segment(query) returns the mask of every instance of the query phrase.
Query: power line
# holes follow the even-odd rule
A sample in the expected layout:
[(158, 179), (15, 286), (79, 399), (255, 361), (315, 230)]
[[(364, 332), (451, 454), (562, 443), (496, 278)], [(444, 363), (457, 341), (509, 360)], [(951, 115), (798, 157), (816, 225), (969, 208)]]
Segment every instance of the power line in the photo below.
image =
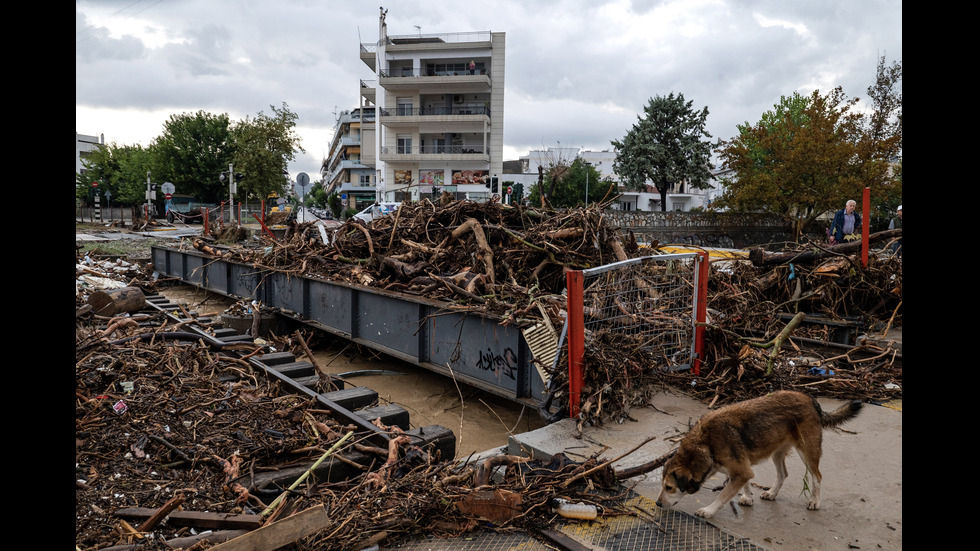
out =
[[(124, 11), (143, 1), (144, 0), (135, 0), (135, 1), (124, 7), (118, 10), (99, 23), (90, 25), (84, 29), (76, 32), (76, 36), (93, 29), (93, 28), (104, 29), (104, 24)], [(137, 11), (131, 14), (127, 15), (123, 21), (127, 20), (160, 3), (163, 0), (157, 0), (152, 3)], [(75, 41), (77, 44), (92, 37), (94, 35), (90, 35)]]

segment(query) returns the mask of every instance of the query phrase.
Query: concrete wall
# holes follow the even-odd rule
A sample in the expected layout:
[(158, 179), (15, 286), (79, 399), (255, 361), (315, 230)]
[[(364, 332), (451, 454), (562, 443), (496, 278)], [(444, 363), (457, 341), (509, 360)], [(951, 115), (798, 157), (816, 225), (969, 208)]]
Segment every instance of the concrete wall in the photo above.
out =
[(692, 212), (645, 212), (605, 210), (607, 224), (631, 231), (639, 243), (658, 241), (662, 244), (680, 244), (728, 248), (744, 248), (750, 246), (792, 241), (792, 229), (785, 220), (773, 215), (746, 213)]

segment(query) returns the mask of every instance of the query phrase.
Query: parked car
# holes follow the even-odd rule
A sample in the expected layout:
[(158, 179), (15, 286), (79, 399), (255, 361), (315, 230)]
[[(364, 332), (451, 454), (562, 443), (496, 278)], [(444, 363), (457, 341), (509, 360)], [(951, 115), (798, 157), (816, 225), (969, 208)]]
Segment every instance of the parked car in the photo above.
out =
[(376, 203), (355, 214), (354, 217), (367, 223), (369, 223), (376, 218), (378, 218), (395, 213), (402, 202), (382, 202), (380, 203)]

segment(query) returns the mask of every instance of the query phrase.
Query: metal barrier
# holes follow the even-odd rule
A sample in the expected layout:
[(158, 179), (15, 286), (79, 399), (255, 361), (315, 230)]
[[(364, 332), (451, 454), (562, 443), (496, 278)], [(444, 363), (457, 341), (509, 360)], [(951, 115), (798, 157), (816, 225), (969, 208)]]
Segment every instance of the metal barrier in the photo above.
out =
[(286, 273), (272, 272), (239, 262), (169, 247), (152, 246), (151, 256), (155, 269), (162, 274), (226, 296), (253, 299), (291, 315), (297, 320), (378, 351), (528, 406), (538, 408), (546, 391), (543, 379), (533, 362), (533, 356), (521, 328), (515, 325), (502, 325), (500, 317), (450, 309), (447, 303), (422, 297)]
[(586, 336), (591, 333), (605, 331), (632, 336), (641, 344), (639, 348), (654, 351), (662, 356), (668, 369), (674, 370), (691, 369), (699, 375), (705, 316), (708, 264), (708, 253), (685, 253), (642, 257), (586, 270), (567, 271), (567, 290), (570, 417), (578, 416), (584, 376), (582, 368)]

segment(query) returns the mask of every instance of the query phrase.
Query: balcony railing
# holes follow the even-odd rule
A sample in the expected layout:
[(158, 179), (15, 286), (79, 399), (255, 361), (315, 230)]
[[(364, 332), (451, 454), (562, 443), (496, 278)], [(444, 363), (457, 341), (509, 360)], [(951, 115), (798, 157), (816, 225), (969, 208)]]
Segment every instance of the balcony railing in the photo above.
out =
[(393, 116), (435, 116), (458, 115), (490, 115), (490, 106), (474, 106), (446, 107), (442, 107), (421, 107), (417, 108), (403, 107), (397, 107), (393, 109), (379, 109), (380, 116), (384, 117)]
[(489, 76), (490, 72), (486, 69), (480, 68), (473, 70), (465, 69), (449, 70), (427, 69), (415, 69), (414, 68), (395, 68), (379, 71), (379, 77), (384, 78), (411, 77), (430, 77), (453, 76)]
[(427, 146), (406, 147), (402, 146), (386, 147), (381, 148), (382, 154), (403, 154), (407, 155), (412, 154), (481, 154), (485, 153), (487, 148), (481, 145), (425, 145)]

